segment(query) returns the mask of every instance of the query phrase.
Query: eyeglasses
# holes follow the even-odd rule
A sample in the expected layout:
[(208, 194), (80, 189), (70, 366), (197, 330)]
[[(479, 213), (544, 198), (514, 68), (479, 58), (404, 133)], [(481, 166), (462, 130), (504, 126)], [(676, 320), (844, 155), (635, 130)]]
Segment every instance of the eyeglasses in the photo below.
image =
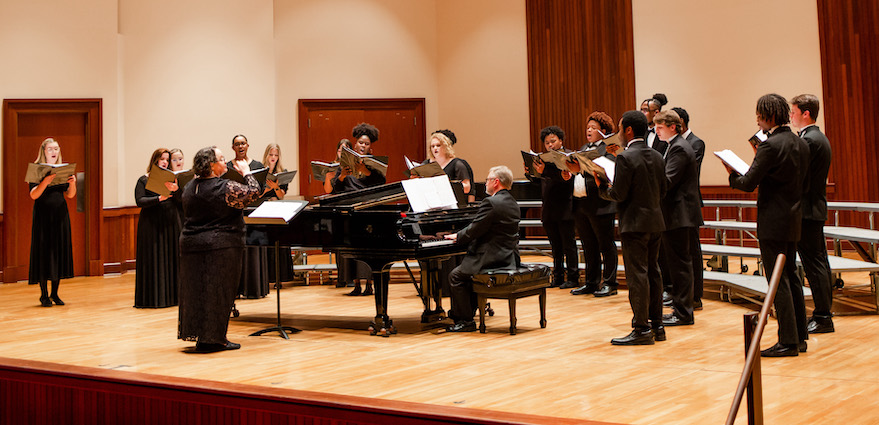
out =
[(233, 147), (244, 146), (249, 144), (246, 142), (234, 142), (232, 145)]

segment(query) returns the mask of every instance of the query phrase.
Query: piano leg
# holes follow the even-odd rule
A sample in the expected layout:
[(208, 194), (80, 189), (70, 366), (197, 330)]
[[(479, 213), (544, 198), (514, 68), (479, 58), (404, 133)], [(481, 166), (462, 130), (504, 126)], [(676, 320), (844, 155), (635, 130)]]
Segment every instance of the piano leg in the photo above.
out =
[(377, 335), (387, 337), (398, 332), (392, 322), (388, 315), (387, 312), (389, 281), (390, 278), (389, 271), (392, 264), (382, 261), (367, 261), (372, 270), (376, 310), (376, 315), (369, 327), (370, 335)]

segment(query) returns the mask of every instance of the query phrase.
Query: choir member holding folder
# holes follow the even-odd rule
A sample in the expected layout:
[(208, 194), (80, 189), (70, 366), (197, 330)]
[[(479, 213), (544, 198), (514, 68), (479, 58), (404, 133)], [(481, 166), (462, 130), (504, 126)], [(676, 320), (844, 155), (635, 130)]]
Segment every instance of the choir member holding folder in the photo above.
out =
[[(267, 145), (263, 158), (263, 163), (268, 169), (269, 174), (275, 175), (288, 172), (282, 165), (280, 146), (276, 143), (271, 143)], [(265, 187), (259, 202), (283, 199), (288, 188), (288, 184), (279, 184), (277, 180), (267, 179)], [(279, 267), (281, 276), (280, 282), (292, 281), (293, 268), (290, 247), (281, 248)], [(269, 281), (276, 282), (280, 281), (275, 277), (275, 253), (269, 252), (267, 256), (267, 261)]]
[[(383, 174), (359, 162), (356, 170), (342, 165), (331, 179), (327, 176), (331, 181), (332, 193), (337, 194), (374, 186), (385, 184), (386, 180)], [(354, 289), (346, 295), (352, 296), (365, 295), (373, 295), (372, 281), (367, 280), (365, 291), (361, 286), (360, 282), (354, 279), (371, 279), (371, 271), (365, 263), (346, 258), (341, 258), (338, 254), (336, 257), (339, 274), (340, 286), (354, 283)], [(355, 141), (351, 147), (359, 155), (372, 155), (372, 144), (379, 140), (379, 129), (367, 123), (362, 123), (355, 126), (352, 130), (352, 137)], [(339, 150), (345, 149), (340, 141)]]
[(445, 134), (441, 132), (436, 132), (431, 135), (429, 150), (429, 158), (425, 160), (422, 164), (426, 164), (435, 161), (452, 181), (460, 181), (463, 187), (464, 193), (468, 195), (471, 193), (472, 174), (466, 161), (456, 157), (451, 139)]
[(195, 352), (202, 353), (238, 349), (241, 345), (230, 342), (226, 339), (229, 318), (236, 296), (241, 273), (245, 230), (242, 210), (261, 195), (260, 185), (252, 175), (245, 175), (246, 185), (220, 177), (228, 170), (222, 152), (214, 146), (198, 150), (193, 160), (193, 169), (198, 176), (183, 189), (183, 203), (185, 215), (184, 225), (180, 239), (180, 301), (178, 327), (178, 340), (197, 341)]
[[(599, 197), (598, 188), (592, 175), (581, 175), (588, 170), (582, 170), (578, 163), (570, 163), (569, 171), (576, 173), (574, 185), (574, 212), (575, 226), (581, 242), (585, 261), (585, 285), (571, 291), (573, 295), (592, 294), (597, 297), (616, 295), (618, 283), (616, 277), (618, 257), (614, 236), (614, 219), (617, 207), (615, 202)], [(603, 112), (595, 111), (587, 117), (586, 142), (580, 150), (589, 152), (594, 151), (599, 155), (614, 162), (615, 158), (603, 140), (614, 132), (614, 124), (611, 117)]]
[[(40, 284), (41, 293), (40, 302), (43, 307), (50, 307), (54, 304), (65, 305), (58, 295), (60, 279), (73, 277), (73, 262), (70, 221), (65, 198), (71, 199), (76, 196), (76, 177), (71, 173), (64, 182), (56, 182), (57, 173), (50, 173), (36, 181), (29, 182), (30, 196), (34, 201), (29, 272), (29, 284)], [(60, 144), (52, 138), (46, 138), (41, 144), (35, 164), (62, 165)], [(51, 281), (51, 296), (48, 291), (48, 281)]]
[(135, 197), (136, 205), (141, 208), (138, 220), (136, 248), (137, 252), (136, 260), (135, 293), (134, 308), (161, 308), (177, 305), (178, 285), (178, 240), (180, 232), (180, 223), (176, 206), (170, 200), (170, 193), (178, 190), (177, 183), (165, 182), (165, 195), (146, 189), (150, 175), (168, 167), (171, 153), (166, 149), (160, 148), (154, 151), (150, 159), (146, 174), (138, 179), (135, 189)]
[[(270, 292), (267, 262), (268, 250), (264, 247), (245, 247), (245, 256), (241, 272), (239, 288), (239, 293), (242, 297), (250, 299), (263, 298)], [(257, 170), (263, 169), (264, 165), (260, 161), (252, 160), (248, 157), (249, 142), (244, 135), (239, 134), (233, 137), (232, 148), (236, 156), (226, 164), (229, 174), (233, 174), (236, 180), (239, 177), (243, 178)]]
[[(527, 177), (537, 179), (541, 181), (543, 207), (541, 216), (542, 222), (551, 246), (554, 266), (552, 287), (569, 288), (577, 288), (579, 279), (578, 260), (572, 201), (574, 179), (567, 168), (561, 169), (555, 164), (542, 161), (540, 157), (536, 157), (530, 167), (525, 163)], [(540, 138), (547, 151), (560, 151), (567, 154), (571, 151), (563, 147), (565, 132), (555, 125), (541, 129)]]
[[(178, 178), (175, 182), (179, 188), (172, 193), (172, 199), (177, 210), (180, 227), (182, 228), (183, 217), (182, 200), (182, 191), (185, 186), (185, 184), (192, 180), (193, 174), (191, 170), (188, 171), (184, 170), (184, 156), (182, 150), (178, 148), (173, 148), (169, 150), (170, 156), (170, 163), (169, 170), (178, 174)], [(181, 178), (180, 176), (185, 174), (185, 177)]]

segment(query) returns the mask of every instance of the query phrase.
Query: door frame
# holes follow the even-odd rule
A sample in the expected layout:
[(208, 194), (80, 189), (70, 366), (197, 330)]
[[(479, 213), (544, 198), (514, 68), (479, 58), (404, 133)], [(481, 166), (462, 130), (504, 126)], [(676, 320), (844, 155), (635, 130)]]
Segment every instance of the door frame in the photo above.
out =
[[(13, 185), (23, 182), (22, 176), (11, 175), (10, 167), (6, 166), (6, 162), (12, 160), (12, 149), (18, 138), (18, 118), (20, 114), (47, 113), (72, 113), (85, 114), (86, 118), (86, 163), (84, 168), (87, 188), (84, 194), (77, 193), (77, 197), (85, 196), (86, 214), (86, 273), (90, 276), (103, 275), (103, 261), (101, 249), (101, 224), (103, 211), (102, 188), (102, 99), (4, 99), (2, 104), (3, 122), (3, 194), (11, 194)], [(3, 257), (0, 261), (3, 269), (3, 282), (14, 282), (27, 279), (28, 264), (7, 264), (7, 253), (16, 248), (16, 243), (22, 238), (30, 238), (30, 235), (21, 235), (20, 229), (12, 225), (8, 212), (11, 208), (9, 196), (4, 196), (3, 202), (4, 220)]]
[(300, 194), (307, 197), (308, 189), (308, 182), (306, 173), (311, 174), (310, 162), (317, 158), (307, 158), (303, 155), (304, 149), (303, 143), (308, 140), (308, 132), (310, 127), (308, 121), (309, 111), (316, 109), (343, 110), (379, 110), (410, 106), (415, 110), (416, 126), (420, 125), (425, 131), (426, 138), (426, 125), (425, 98), (369, 98), (349, 99), (298, 99), (298, 142), (300, 178)]

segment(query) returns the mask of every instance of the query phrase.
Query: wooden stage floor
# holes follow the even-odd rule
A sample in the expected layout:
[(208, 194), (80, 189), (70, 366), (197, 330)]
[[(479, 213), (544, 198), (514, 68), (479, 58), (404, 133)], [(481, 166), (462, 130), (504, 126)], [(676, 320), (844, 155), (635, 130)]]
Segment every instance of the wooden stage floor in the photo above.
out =
[[(549, 289), (547, 308), (548, 328), (540, 330), (537, 298), (519, 300), (517, 336), (509, 335), (506, 302), (492, 301), (497, 314), (488, 320), (488, 334), (439, 334), (420, 325), (421, 303), (410, 283), (391, 284), (389, 310), (400, 332), (389, 338), (370, 336), (364, 329), (374, 314), (373, 298), (343, 296), (347, 289), (329, 286), (285, 287), (281, 292), (283, 323), (304, 330), (287, 341), (274, 334), (254, 338), (247, 335), (275, 323), (275, 293), (261, 300), (238, 300), (241, 316), (230, 322), (229, 339), (242, 344), (242, 350), (204, 355), (184, 353), (193, 343), (176, 340), (177, 309), (133, 309), (134, 272), (118, 276), (66, 279), (60, 293), (67, 306), (38, 307), (39, 287), (22, 283), (0, 284), (0, 356), (70, 365), (247, 384), (449, 406), (633, 424), (693, 424), (722, 423), (726, 417), (743, 364), (742, 316), (749, 308), (709, 299), (697, 314), (694, 326), (667, 329), (668, 339), (653, 346), (615, 347), (608, 340), (628, 334), (631, 315), (625, 290), (612, 298), (574, 297), (567, 290)], [(796, 358), (766, 359), (762, 362), (766, 424), (822, 424), (879, 423), (879, 410), (873, 407), (879, 391), (879, 323), (876, 316), (835, 317), (837, 333), (811, 336), (807, 353)], [(776, 324), (771, 320), (762, 343), (765, 349), (776, 341)], [(743, 409), (737, 423), (748, 423)]]

